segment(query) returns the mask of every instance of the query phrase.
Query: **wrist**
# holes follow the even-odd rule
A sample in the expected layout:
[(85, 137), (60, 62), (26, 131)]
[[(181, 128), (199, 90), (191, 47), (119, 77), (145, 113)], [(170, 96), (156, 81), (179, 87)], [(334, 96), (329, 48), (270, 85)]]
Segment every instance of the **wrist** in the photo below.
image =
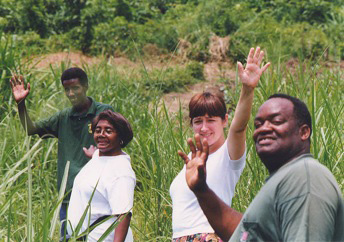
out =
[(256, 86), (252, 87), (254, 86), (245, 85), (247, 84), (242, 84), (242, 89), (241, 89), (243, 93), (244, 94), (249, 95), (247, 94), (251, 94), (253, 93), (255, 88), (256, 88)]
[(203, 184), (199, 186), (198, 186), (192, 190), (197, 197), (206, 195), (210, 190), (210, 189), (207, 184), (208, 183), (205, 183)]

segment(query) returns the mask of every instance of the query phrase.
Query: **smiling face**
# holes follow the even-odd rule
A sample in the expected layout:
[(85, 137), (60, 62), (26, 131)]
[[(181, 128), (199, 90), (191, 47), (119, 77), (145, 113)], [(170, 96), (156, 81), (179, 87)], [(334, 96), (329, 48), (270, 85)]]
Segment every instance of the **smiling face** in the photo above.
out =
[(99, 120), (94, 131), (94, 139), (98, 149), (99, 149), (99, 156), (112, 156), (117, 155), (121, 153), (120, 138), (117, 131), (114, 128), (107, 120)]
[(203, 116), (199, 116), (192, 119), (192, 127), (194, 132), (199, 134), (201, 137), (201, 141), (205, 138), (207, 139), (209, 146), (209, 153), (212, 153), (222, 146), (225, 141), (224, 131), (224, 127), (226, 126), (228, 120), (228, 116), (226, 115), (225, 119), (221, 119), (223, 118), (217, 116), (211, 117), (207, 114)]
[(257, 153), (270, 172), (276, 170), (287, 162), (296, 157), (304, 152), (307, 145), (303, 133), (304, 126), (300, 127), (297, 123), (293, 110), (294, 107), (292, 102), (286, 99), (280, 98), (272, 98), (265, 102), (259, 109), (254, 122), (255, 128), (253, 136), (255, 143)]
[(63, 84), (64, 89), (67, 97), (70, 101), (73, 106), (76, 107), (84, 105), (87, 101), (87, 96), (86, 94), (88, 87), (81, 84), (78, 78), (75, 79), (65, 80), (64, 79)]

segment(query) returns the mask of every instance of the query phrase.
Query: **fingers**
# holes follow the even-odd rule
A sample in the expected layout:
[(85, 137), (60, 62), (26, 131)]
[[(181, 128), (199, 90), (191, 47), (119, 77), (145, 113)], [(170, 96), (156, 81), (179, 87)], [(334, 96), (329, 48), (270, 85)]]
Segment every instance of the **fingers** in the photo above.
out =
[(247, 63), (252, 63), (253, 62), (254, 52), (254, 48), (251, 48), (249, 54), (248, 53)]
[(270, 66), (270, 62), (269, 62), (261, 68), (262, 73)]
[(195, 134), (195, 141), (197, 149), (197, 151), (202, 152), (203, 149), (200, 136), (199, 134)]
[(238, 72), (240, 78), (244, 72), (244, 68), (241, 62), (237, 62), (238, 68)]
[(255, 51), (253, 59), (253, 63), (258, 63), (259, 58), (260, 54), (260, 47), (257, 47)]
[(203, 151), (201, 155), (201, 159), (202, 157), (203, 159), (204, 155), (206, 160), (208, 158), (209, 150), (209, 145), (207, 139), (205, 139), (207, 138), (203, 139)]
[(196, 155), (196, 148), (194, 144), (192, 139), (190, 137), (189, 139), (188, 137), (187, 142), (190, 148), (192, 155), (192, 160)]
[(15, 74), (13, 74), (10, 80), (11, 87), (13, 87), (17, 85), (23, 85), (24, 83), (24, 77), (22, 75), (18, 76)]
[(185, 164), (187, 165), (189, 161), (190, 160), (186, 154), (179, 150), (178, 151), (178, 155), (183, 159)]
[(264, 51), (260, 51), (258, 56), (257, 59), (258, 57), (257, 61), (257, 65), (260, 66), (261, 63), (264, 56)]

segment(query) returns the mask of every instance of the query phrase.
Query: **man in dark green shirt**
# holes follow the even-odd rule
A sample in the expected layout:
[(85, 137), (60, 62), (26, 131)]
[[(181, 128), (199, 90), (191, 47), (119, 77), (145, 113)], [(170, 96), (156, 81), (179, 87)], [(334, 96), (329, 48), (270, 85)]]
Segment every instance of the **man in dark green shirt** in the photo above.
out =
[(312, 130), (311, 116), (305, 104), (298, 99), (285, 94), (276, 94), (271, 96), (259, 109), (254, 121), (255, 129), (253, 136), (257, 152), (261, 160), (267, 168), (270, 174), (264, 185), (243, 215), (228, 206), (218, 198), (214, 192), (209, 188), (206, 182), (206, 162), (208, 154), (208, 145), (206, 140), (201, 141), (199, 135), (195, 136), (197, 149), (190, 139), (188, 140), (192, 153), (191, 161), (184, 153), (178, 152), (186, 164), (186, 180), (189, 187), (194, 192), (203, 211), (214, 230), (224, 241), (240, 241), (344, 241), (344, 207), (343, 198), (337, 182), (329, 170), (310, 155), (310, 137)]
[[(88, 78), (85, 72), (81, 68), (70, 68), (64, 71), (61, 77), (61, 81), (66, 95), (71, 102), (72, 106), (56, 113), (49, 118), (35, 122), (32, 121), (28, 114), (25, 103), (25, 99), (29, 95), (30, 89), (30, 82), (25, 89), (23, 77), (14, 75), (10, 81), (14, 98), (18, 106), (19, 117), (24, 128), (30, 136), (36, 134), (43, 138), (58, 138), (58, 157), (57, 170), (58, 180), (57, 178), (58, 189), (60, 189), (62, 179), (67, 161), (70, 161), (70, 165), (67, 182), (66, 193), (70, 192), (72, 188), (74, 179), (77, 174), (80, 170), (89, 160), (86, 156), (83, 149), (90, 147), (91, 145), (95, 145), (91, 129), (91, 123), (94, 117), (103, 111), (108, 109), (113, 110), (110, 105), (99, 103), (86, 95), (88, 88)], [(69, 194), (65, 198), (61, 207), (60, 214), (60, 221), (64, 220), (69, 199)]]

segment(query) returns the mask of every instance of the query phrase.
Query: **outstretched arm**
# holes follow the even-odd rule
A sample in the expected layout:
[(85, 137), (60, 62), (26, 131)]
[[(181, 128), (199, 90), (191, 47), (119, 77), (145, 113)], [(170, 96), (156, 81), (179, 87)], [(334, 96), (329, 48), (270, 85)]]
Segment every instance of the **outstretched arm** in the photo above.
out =
[(32, 135), (37, 133), (37, 129), (29, 116), (26, 108), (25, 101), (26, 97), (29, 95), (30, 89), (30, 83), (27, 83), (27, 88), (25, 89), (23, 76), (21, 76), (13, 75), (11, 79), (10, 78), (10, 83), (12, 90), (13, 96), (18, 106), (18, 110), (20, 119), (23, 127), (28, 134), (28, 135)]
[(186, 154), (178, 150), (179, 157), (180, 155), (186, 164), (186, 181), (189, 187), (194, 193), (197, 198), (200, 205), (210, 224), (215, 231), (216, 234), (220, 236), (223, 240), (227, 241), (231, 236), (240, 222), (242, 214), (231, 208), (222, 201), (208, 186), (206, 182), (206, 162), (208, 157), (209, 147), (206, 139), (204, 139), (202, 143), (199, 134), (195, 134), (195, 139), (196, 147), (190, 137), (187, 141), (190, 147), (192, 154), (190, 160)]
[(255, 51), (254, 48), (251, 48), (247, 58), (247, 62), (245, 70), (242, 64), (238, 61), (238, 72), (242, 85), (241, 93), (238, 104), (237, 104), (234, 116), (230, 126), (228, 136), (227, 135), (228, 142), (227, 142), (229, 154), (232, 160), (236, 160), (240, 158), (244, 154), (245, 150), (245, 146), (246, 132), (247, 125), (250, 118), (255, 87), (257, 86), (260, 78), (263, 72), (269, 67), (270, 63), (268, 63), (261, 68), (260, 67), (262, 60), (264, 56), (264, 52), (260, 50), (260, 47), (257, 47)]

